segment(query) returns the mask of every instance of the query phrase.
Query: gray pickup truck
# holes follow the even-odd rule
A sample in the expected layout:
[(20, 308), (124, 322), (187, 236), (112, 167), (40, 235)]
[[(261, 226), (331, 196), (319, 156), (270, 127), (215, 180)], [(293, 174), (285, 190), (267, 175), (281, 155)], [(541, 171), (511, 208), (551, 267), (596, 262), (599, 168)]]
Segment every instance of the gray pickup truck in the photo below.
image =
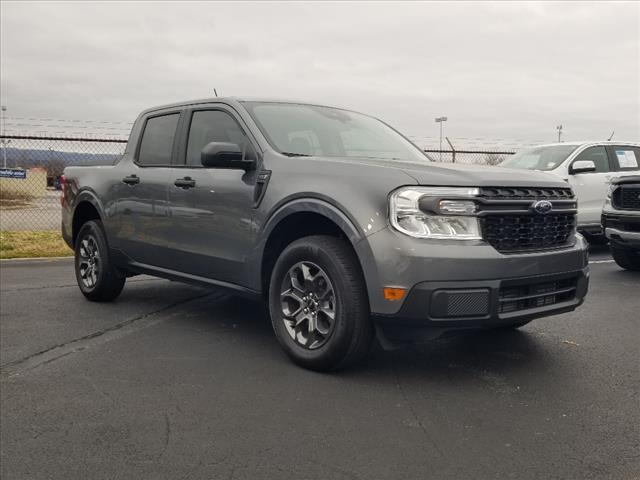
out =
[(113, 166), (69, 167), (64, 172), (62, 235), (75, 252), (75, 267), (79, 288), (90, 301), (110, 301), (119, 295), (127, 277), (143, 273), (227, 290), (267, 300), (274, 332), (284, 351), (298, 364), (318, 371), (343, 368), (364, 357), (376, 333), (383, 346), (426, 340), (447, 334), (478, 329), (516, 328), (536, 318), (574, 310), (582, 303), (588, 288), (588, 253), (584, 238), (576, 233), (576, 200), (569, 185), (547, 174), (482, 166), (462, 167), (432, 163), (421, 150), (392, 128), (375, 118), (342, 109), (300, 103), (217, 98), (173, 104), (143, 111), (134, 124), (124, 155)]

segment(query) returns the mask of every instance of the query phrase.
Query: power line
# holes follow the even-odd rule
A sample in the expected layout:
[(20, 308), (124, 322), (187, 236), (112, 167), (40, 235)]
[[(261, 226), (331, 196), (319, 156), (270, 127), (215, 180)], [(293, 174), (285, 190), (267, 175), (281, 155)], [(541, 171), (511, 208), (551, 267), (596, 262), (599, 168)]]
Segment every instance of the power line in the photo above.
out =
[(121, 124), (132, 125), (134, 122), (113, 121), (101, 120), (92, 120), (70, 119), (42, 118), (27, 117), (6, 117), (7, 120), (21, 120), (38, 121), (51, 122), (49, 121), (58, 122), (63, 122), (86, 123), (98, 123)]

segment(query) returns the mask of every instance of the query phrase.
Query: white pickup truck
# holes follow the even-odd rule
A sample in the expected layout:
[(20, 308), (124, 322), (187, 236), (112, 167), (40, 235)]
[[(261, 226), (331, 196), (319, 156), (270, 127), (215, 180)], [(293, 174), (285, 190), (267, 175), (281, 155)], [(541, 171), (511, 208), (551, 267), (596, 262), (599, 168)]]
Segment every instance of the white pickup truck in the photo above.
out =
[(603, 236), (603, 231), (600, 223), (602, 209), (611, 180), (623, 176), (640, 174), (640, 143), (600, 141), (601, 142), (568, 142), (536, 146), (521, 150), (500, 164), (504, 167), (544, 171), (559, 176), (570, 184), (578, 200), (578, 229), (590, 238)]

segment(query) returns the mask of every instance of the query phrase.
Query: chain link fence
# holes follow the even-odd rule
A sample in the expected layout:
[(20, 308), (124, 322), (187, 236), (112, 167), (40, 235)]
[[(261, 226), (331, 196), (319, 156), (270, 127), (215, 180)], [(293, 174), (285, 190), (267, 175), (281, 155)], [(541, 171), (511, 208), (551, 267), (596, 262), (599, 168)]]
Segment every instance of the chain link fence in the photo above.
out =
[(0, 231), (28, 231), (59, 230), (61, 221), (60, 190), (60, 178), (66, 166), (79, 165), (111, 165), (124, 151), (127, 140), (123, 139), (5, 135), (0, 137), (2, 149), (0, 155)]
[[(123, 154), (127, 140), (122, 138), (92, 138), (57, 136), (11, 135), (2, 135), (0, 139), (2, 149), (0, 155), (0, 231), (32, 231), (59, 230), (61, 221), (60, 192), (60, 178), (66, 166), (87, 165), (111, 165)], [(452, 162), (469, 164), (496, 165), (514, 151), (456, 150), (425, 150), (426, 155), (434, 162)]]
[(458, 163), (466, 164), (489, 165), (498, 165), (509, 156), (514, 154), (516, 151), (506, 150), (449, 150), (425, 149), (424, 151), (428, 158), (435, 162)]

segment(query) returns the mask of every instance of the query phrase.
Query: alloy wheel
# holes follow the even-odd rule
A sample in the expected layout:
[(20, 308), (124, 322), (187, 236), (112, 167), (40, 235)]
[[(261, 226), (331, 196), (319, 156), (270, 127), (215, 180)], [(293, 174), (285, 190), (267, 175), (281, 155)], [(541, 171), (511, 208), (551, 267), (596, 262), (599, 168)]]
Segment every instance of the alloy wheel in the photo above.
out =
[(95, 287), (99, 275), (100, 263), (100, 257), (96, 239), (91, 235), (86, 235), (81, 241), (79, 251), (79, 270), (82, 283), (87, 288), (91, 288)]
[(299, 345), (308, 349), (317, 349), (326, 343), (333, 332), (335, 326), (336, 304), (334, 288), (327, 274), (317, 265), (308, 261), (302, 261), (291, 267), (283, 279), (280, 296), (282, 316), (285, 327), (290, 337)]

